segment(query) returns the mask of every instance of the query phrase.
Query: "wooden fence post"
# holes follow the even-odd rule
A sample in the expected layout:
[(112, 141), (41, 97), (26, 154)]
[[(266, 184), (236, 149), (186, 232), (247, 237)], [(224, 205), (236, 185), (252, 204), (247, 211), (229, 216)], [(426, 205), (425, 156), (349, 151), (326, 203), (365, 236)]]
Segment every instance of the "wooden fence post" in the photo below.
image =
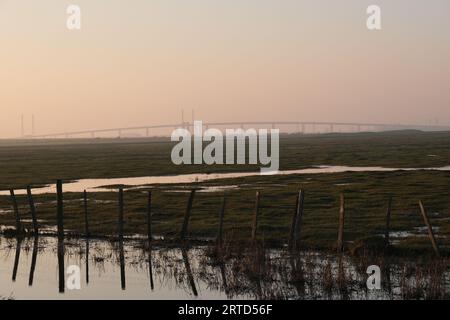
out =
[(152, 239), (152, 216), (151, 218), (152, 210), (152, 193), (150, 190), (148, 193), (147, 218), (147, 229), (149, 246), (151, 245)]
[(252, 241), (255, 241), (256, 239), (258, 224), (259, 209), (260, 196), (260, 192), (258, 191), (257, 190), (256, 195), (255, 208), (253, 220), (252, 229)]
[(187, 206), (184, 219), (180, 237), (181, 240), (184, 240), (188, 229), (189, 220), (191, 215), (191, 211), (196, 191), (195, 189), (191, 190), (191, 191)]
[(433, 230), (425, 208), (422, 202), (423, 201), (419, 201), (419, 204), (422, 215), (426, 226), (427, 226), (428, 232), (429, 237), (436, 255), (438, 258), (440, 255), (440, 254), (438, 246), (436, 242)]
[(124, 209), (123, 190), (122, 188), (119, 188), (119, 200), (118, 198), (119, 204), (119, 210), (118, 227), (119, 239), (123, 239), (123, 227)]
[(224, 216), (226, 204), (226, 195), (224, 194), (223, 196), (220, 213), (219, 218), (219, 226), (217, 240), (217, 244), (219, 247), (222, 246), (223, 238), (223, 226)]
[(16, 231), (17, 233), (21, 233), (22, 231), (22, 226), (21, 224), (19, 211), (15, 194), (13, 189), (10, 189), (11, 201), (12, 201), (15, 218), (16, 226)]
[(341, 193), (340, 196), (340, 207), (339, 222), (338, 241), (337, 245), (337, 249), (339, 253), (342, 253), (344, 249), (344, 241), (343, 236), (344, 232), (345, 212), (345, 198), (343, 193)]
[(88, 201), (87, 192), (88, 191), (84, 190), (84, 207), (85, 225), (85, 233), (86, 237), (89, 237), (90, 235), (89, 229), (88, 214)]
[(298, 199), (296, 211), (296, 215), (294, 231), (294, 236), (293, 249), (295, 249), (299, 246), (300, 240), (300, 233), (303, 215), (304, 205), (304, 197), (305, 195), (303, 190), (300, 190), (298, 195)]
[(392, 202), (392, 197), (390, 197), (388, 201), (388, 204), (386, 218), (386, 223), (385, 238), (386, 246), (389, 246), (390, 244), (390, 235), (389, 237), (390, 229), (391, 212)]
[(39, 235), (38, 234), (38, 225), (37, 221), (36, 212), (34, 201), (32, 194), (31, 187), (29, 186), (27, 186), (27, 193), (29, 205), (32, 218), (33, 227), (35, 236)]
[(63, 209), (63, 187), (62, 180), (57, 180), (57, 226), (58, 238), (63, 238), (64, 236), (64, 231), (63, 214), (64, 216)]

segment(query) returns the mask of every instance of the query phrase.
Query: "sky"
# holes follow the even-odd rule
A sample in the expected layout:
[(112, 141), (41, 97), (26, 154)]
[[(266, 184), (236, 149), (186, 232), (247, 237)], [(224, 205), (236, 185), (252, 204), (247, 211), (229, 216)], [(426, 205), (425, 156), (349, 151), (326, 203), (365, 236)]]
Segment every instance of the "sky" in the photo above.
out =
[[(0, 138), (18, 137), (21, 133), (20, 118), (24, 113), (26, 134), (31, 133), (31, 115), (35, 114), (37, 134), (87, 129), (134, 126), (180, 122), (182, 108), (188, 115), (194, 108), (197, 121), (254, 121), (258, 120), (341, 121), (418, 124), (450, 124), (450, 1), (442, 0), (215, 0), (0, 0)], [(383, 30), (369, 31), (366, 27), (366, 8), (372, 4), (380, 5)], [(67, 8), (71, 3), (81, 7), (81, 30), (71, 31), (66, 28)]]

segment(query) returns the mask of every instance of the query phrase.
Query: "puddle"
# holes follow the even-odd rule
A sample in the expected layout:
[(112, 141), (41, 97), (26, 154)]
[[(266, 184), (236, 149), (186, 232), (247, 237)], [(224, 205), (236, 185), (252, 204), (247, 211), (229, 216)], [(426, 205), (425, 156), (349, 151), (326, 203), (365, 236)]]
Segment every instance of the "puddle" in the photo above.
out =
[[(314, 252), (304, 252), (293, 257), (282, 250), (274, 249), (265, 251), (262, 259), (257, 259), (253, 256), (245, 254), (228, 259), (225, 263), (218, 263), (207, 255), (208, 247), (196, 247), (189, 249), (155, 247), (151, 252), (143, 248), (143, 241), (112, 242), (96, 240), (67, 240), (60, 244), (56, 238), (47, 237), (19, 240), (0, 237), (0, 298), (25, 299), (232, 299), (400, 299), (404, 297), (403, 287), (414, 284), (414, 280), (404, 277), (406, 265), (395, 265), (383, 266), (383, 289), (374, 291), (367, 290), (366, 286), (367, 274), (348, 257), (340, 258), (334, 255)], [(446, 291), (449, 287), (447, 270), (443, 273), (444, 284), (441, 290)], [(70, 283), (78, 283), (74, 274), (79, 275), (80, 289), (71, 289)]]
[[(255, 172), (220, 173), (208, 174), (190, 174), (167, 176), (132, 177), (126, 178), (94, 179), (83, 179), (76, 181), (64, 183), (64, 192), (82, 192), (86, 190), (89, 192), (110, 192), (114, 190), (106, 186), (125, 186), (129, 189), (135, 187), (148, 185), (167, 184), (186, 184), (210, 181), (214, 180), (240, 178), (260, 175), (259, 171)], [(435, 168), (396, 168), (374, 167), (329, 166), (318, 166), (312, 168), (280, 171), (273, 174), (277, 175), (310, 174), (325, 174), (351, 172), (382, 172), (405, 171), (417, 171), (421, 170), (436, 171), (450, 171), (450, 166)], [(33, 189), (33, 194), (39, 194), (56, 193), (56, 185), (47, 185), (47, 186)], [(22, 195), (26, 194), (26, 189), (15, 189), (16, 195)], [(9, 195), (9, 191), (0, 191), (0, 195)]]
[[(214, 186), (202, 187), (196, 192), (201, 193), (208, 193), (221, 192), (230, 190), (234, 190), (239, 188), (239, 186), (235, 185), (228, 185), (224, 186)], [(162, 191), (164, 192), (177, 193), (190, 193), (192, 189), (188, 188), (178, 188), (180, 189), (164, 190)]]

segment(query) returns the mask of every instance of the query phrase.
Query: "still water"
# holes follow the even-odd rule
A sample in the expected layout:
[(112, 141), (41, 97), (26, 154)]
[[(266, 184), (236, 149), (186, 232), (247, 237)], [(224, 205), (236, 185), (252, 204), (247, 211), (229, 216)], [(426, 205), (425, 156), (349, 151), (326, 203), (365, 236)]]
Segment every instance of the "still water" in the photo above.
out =
[[(414, 273), (415, 261), (382, 266), (382, 289), (373, 291), (367, 289), (366, 265), (372, 262), (316, 252), (303, 252), (294, 256), (281, 249), (265, 250), (256, 254), (243, 253), (224, 260), (213, 258), (210, 248), (204, 246), (187, 249), (155, 247), (150, 251), (145, 246), (145, 241), (130, 240), (114, 242), (82, 239), (59, 241), (55, 238), (49, 237), (18, 239), (0, 237), (0, 299), (188, 299), (405, 299), (412, 292), (420, 298), (448, 297), (449, 279), (447, 267), (441, 268), (442, 272), (436, 274), (436, 265), (431, 265), (433, 272), (428, 276), (426, 267)], [(79, 270), (79, 282), (82, 288), (71, 290), (74, 279), (73, 266)], [(417, 272), (421, 273), (421, 278), (417, 279)]]

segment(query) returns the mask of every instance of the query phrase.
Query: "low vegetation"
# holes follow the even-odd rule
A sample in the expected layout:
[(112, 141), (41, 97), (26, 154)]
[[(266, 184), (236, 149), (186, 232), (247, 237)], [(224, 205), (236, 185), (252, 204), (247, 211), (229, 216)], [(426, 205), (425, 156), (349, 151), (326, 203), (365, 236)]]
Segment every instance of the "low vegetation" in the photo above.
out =
[[(302, 189), (306, 191), (304, 217), (301, 232), (301, 243), (304, 248), (330, 249), (335, 246), (338, 228), (339, 194), (343, 192), (347, 201), (345, 228), (346, 250), (351, 250), (364, 239), (384, 235), (388, 197), (393, 197), (391, 239), (395, 253), (433, 253), (418, 206), (419, 199), (424, 202), (437, 235), (438, 243), (444, 255), (450, 244), (450, 171), (407, 171), (271, 176), (259, 176), (197, 183), (188, 187), (184, 185), (160, 185), (125, 192), (125, 231), (127, 235), (146, 234), (147, 191), (153, 190), (153, 235), (169, 240), (177, 238), (180, 232), (188, 197), (187, 189), (193, 187), (230, 186), (224, 224), (224, 232), (236, 241), (247, 241), (250, 236), (256, 190), (261, 192), (261, 209), (257, 236), (271, 246), (281, 246), (287, 244), (298, 190)], [(1, 166), (0, 181), (2, 188), (23, 187), (28, 184), (40, 185), (53, 182), (58, 178), (67, 179), (140, 176), (203, 172), (260, 170), (253, 166), (173, 166), (169, 160), (171, 144), (163, 139), (125, 141), (107, 140), (78, 141), (62, 144), (58, 142), (21, 142), (17, 144), (3, 142), (0, 147)], [(281, 142), (281, 170), (294, 169), (316, 165), (335, 165), (409, 167), (438, 167), (450, 165), (450, 133), (423, 133), (410, 131), (393, 133), (334, 134), (317, 136), (283, 136)], [(217, 235), (218, 219), (222, 193), (200, 191), (195, 198), (189, 228), (189, 235), (192, 239), (211, 240)], [(89, 223), (92, 236), (110, 236), (117, 234), (118, 209), (116, 192), (89, 193)], [(65, 228), (70, 232), (80, 234), (84, 232), (82, 193), (65, 193)], [(55, 195), (36, 195), (37, 214), (41, 227), (53, 229), (56, 224), (56, 208)], [(9, 196), (0, 196), (0, 225), (14, 227), (14, 217)], [(18, 196), (19, 207), (25, 227), (31, 230), (31, 219), (26, 196)]]

